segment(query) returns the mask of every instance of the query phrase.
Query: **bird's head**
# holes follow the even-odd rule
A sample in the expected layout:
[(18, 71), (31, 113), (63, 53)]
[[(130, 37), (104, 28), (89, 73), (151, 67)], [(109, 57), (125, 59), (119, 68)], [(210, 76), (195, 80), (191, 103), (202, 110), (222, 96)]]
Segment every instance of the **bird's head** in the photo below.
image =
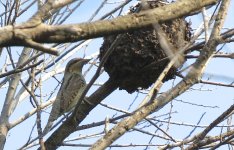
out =
[(78, 74), (82, 73), (83, 64), (84, 65), (86, 64), (91, 60), (89, 59), (75, 58), (71, 60), (67, 63), (66, 67), (65, 72), (78, 73)]

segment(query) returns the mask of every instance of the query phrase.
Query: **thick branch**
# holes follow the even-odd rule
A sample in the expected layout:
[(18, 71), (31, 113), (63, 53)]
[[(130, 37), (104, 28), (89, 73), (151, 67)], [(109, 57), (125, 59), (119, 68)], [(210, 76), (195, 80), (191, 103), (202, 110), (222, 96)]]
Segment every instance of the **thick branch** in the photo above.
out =
[(94, 108), (104, 99), (116, 89), (118, 84), (114, 81), (113, 80), (109, 80), (102, 86), (85, 101), (88, 101), (90, 103), (87, 103), (84, 101), (79, 108), (76, 119), (73, 120), (69, 119), (64, 122), (47, 140), (45, 143), (45, 145), (46, 149), (51, 150), (56, 149), (64, 140), (67, 137), (76, 130), (77, 127), (79, 123), (81, 123), (93, 108)]
[(35, 44), (33, 45), (25, 41), (32, 41), (36, 43), (56, 43), (73, 42), (84, 39), (88, 39), (116, 33), (120, 33), (145, 27), (150, 26), (154, 23), (159, 22), (163, 22), (190, 14), (191, 12), (199, 10), (203, 7), (213, 4), (218, 0), (196, 0), (192, 1), (188, 0), (182, 0), (162, 7), (144, 11), (140, 13), (123, 16), (112, 20), (96, 21), (92, 23), (88, 23), (68, 25), (53, 26), (51, 25), (41, 24), (34, 27), (26, 27), (18, 25), (14, 28), (10, 26), (7, 26), (1, 29), (0, 30), (0, 47), (7, 46), (28, 46), (35, 47)]

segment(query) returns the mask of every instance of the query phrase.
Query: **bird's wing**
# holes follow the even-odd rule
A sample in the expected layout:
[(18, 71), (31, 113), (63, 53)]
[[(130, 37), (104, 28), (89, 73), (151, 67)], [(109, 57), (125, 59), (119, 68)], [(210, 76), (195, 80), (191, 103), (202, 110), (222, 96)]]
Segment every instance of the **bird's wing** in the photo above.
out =
[[(47, 134), (51, 128), (53, 124), (53, 123), (58, 117), (71, 110), (77, 102), (77, 100), (83, 91), (86, 85), (85, 80), (83, 77), (83, 76), (76, 74), (66, 74), (64, 80), (63, 78), (62, 84), (60, 88), (55, 101), (53, 105), (51, 113), (46, 126), (44, 130), (43, 131), (43, 135)], [(72, 103), (74, 104), (71, 104)]]
[[(77, 103), (77, 100), (81, 94), (86, 85), (85, 81), (83, 77), (84, 76), (82, 76), (78, 74), (72, 74), (67, 80), (66, 85), (62, 85), (64, 86), (62, 89), (61, 94), (60, 109), (60, 113), (64, 113), (70, 111), (74, 105)], [(74, 104), (70, 104), (72, 103), (76, 103)]]

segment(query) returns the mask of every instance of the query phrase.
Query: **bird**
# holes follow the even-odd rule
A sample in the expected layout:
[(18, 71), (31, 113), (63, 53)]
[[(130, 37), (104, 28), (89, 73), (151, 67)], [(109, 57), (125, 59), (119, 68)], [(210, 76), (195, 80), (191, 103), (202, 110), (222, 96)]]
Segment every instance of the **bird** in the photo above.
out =
[(86, 82), (82, 74), (82, 69), (84, 65), (88, 63), (91, 59), (74, 58), (69, 61), (66, 66), (63, 79), (59, 90), (55, 100), (52, 106), (52, 109), (47, 123), (43, 131), (43, 135), (47, 134), (50, 130), (52, 126), (54, 121), (56, 120), (62, 115), (68, 112), (69, 112), (75, 107), (79, 100), (81, 95), (83, 92), (86, 86)]

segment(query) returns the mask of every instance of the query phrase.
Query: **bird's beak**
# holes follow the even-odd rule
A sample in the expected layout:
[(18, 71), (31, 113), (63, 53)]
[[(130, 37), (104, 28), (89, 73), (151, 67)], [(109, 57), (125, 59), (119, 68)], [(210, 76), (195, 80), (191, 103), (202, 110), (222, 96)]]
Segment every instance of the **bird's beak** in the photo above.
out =
[(84, 59), (82, 60), (83, 64), (89, 63), (88, 62), (92, 59)]

